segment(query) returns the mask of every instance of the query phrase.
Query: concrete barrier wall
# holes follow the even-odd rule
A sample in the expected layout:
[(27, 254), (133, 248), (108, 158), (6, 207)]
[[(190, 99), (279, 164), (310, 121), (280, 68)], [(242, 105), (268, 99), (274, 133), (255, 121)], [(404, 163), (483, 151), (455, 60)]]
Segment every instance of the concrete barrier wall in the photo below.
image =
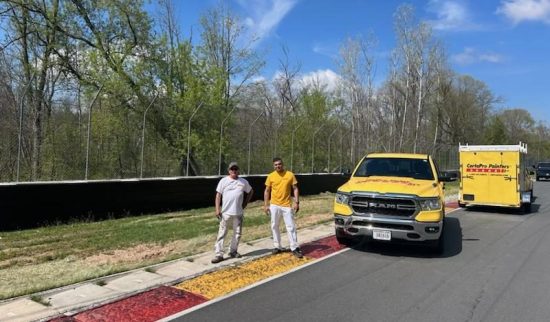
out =
[[(0, 231), (12, 230), (35, 227), (47, 224), (64, 223), (77, 219), (99, 220), (124, 216), (146, 214), (213, 206), (216, 186), (221, 177), (211, 176), (209, 177), (188, 177), (116, 180), (19, 183), (0, 184)], [(328, 191), (333, 192), (347, 180), (341, 174), (304, 174), (296, 175), (302, 195), (310, 195)], [(262, 199), (266, 175), (254, 175), (252, 176), (241, 176), (248, 180), (254, 189), (254, 200)]]

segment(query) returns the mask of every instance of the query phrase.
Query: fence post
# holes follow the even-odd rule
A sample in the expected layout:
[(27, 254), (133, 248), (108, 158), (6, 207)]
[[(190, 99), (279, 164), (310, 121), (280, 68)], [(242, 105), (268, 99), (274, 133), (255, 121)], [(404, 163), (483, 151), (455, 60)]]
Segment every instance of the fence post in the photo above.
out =
[(232, 113), (236, 108), (236, 105), (235, 105), (226, 116), (222, 122), (221, 124), (220, 131), (219, 151), (219, 158), (218, 171), (218, 175), (221, 175), (221, 169), (222, 149), (223, 133), (224, 125)]
[(18, 137), (18, 150), (16, 166), (16, 182), (19, 182), (20, 166), (20, 159), (22, 140), (22, 123), (23, 119), (24, 99), (25, 97), (35, 76), (34, 73), (28, 83), (25, 87), (21, 97), (20, 106), (19, 130)]
[(254, 125), (265, 112), (266, 111), (262, 111), (251, 124), (249, 127), (248, 140), (248, 152), (247, 171), (247, 175), (250, 175), (250, 167), (251, 149), (251, 134), (253, 125)]
[(331, 141), (332, 137), (336, 132), (338, 129), (338, 127), (336, 127), (330, 134), (328, 138), (328, 150), (327, 167), (327, 172), (330, 173), (331, 171), (330, 165), (331, 149)]
[(341, 127), (340, 132), (340, 166), (340, 172), (343, 172), (343, 141), (344, 143), (343, 136), (343, 130)]
[(88, 111), (89, 115), (88, 116), (87, 140), (86, 154), (85, 167), (85, 180), (88, 180), (89, 159), (89, 152), (91, 136), (91, 131), (92, 111), (93, 105), (102, 90), (104, 85), (101, 85), (94, 98), (89, 106)]
[(296, 131), (298, 130), (305, 121), (306, 119), (304, 118), (293, 130), (291, 136), (291, 155), (290, 166), (290, 170), (293, 171), (293, 164), (294, 146), (294, 139)]
[(316, 135), (324, 126), (325, 125), (321, 125), (313, 134), (312, 145), (312, 154), (311, 169), (311, 173), (314, 173), (314, 161), (315, 143), (315, 139)]
[(189, 170), (190, 150), (190, 143), (191, 125), (191, 121), (192, 119), (199, 109), (203, 104), (203, 102), (200, 102), (199, 104), (194, 110), (188, 121), (188, 128), (187, 143), (187, 147), (186, 166), (186, 176), (190, 175), (189, 174)]
[(144, 155), (145, 135), (145, 126), (146, 116), (149, 109), (153, 104), (157, 98), (159, 94), (157, 92), (153, 99), (145, 110), (143, 117), (142, 130), (142, 138), (141, 143), (142, 141), (141, 152), (140, 172), (140, 178), (144, 177), (143, 176), (143, 171)]

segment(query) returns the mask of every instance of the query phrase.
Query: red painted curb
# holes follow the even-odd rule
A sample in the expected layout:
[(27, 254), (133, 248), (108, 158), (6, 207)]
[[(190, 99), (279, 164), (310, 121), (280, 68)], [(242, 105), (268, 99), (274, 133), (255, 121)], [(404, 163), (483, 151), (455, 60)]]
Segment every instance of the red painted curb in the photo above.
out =
[(445, 203), (445, 206), (451, 208), (458, 208), (458, 201), (452, 201), (454, 202), (449, 202)]
[(92, 321), (96, 322), (100, 321), (135, 322), (133, 321), (145, 322), (154, 321), (171, 315), (207, 301), (209, 300), (204, 297), (171, 287), (164, 286), (122, 300), (80, 313), (72, 317), (61, 317), (50, 321), (59, 322), (85, 322)]
[(334, 236), (330, 236), (316, 241), (305, 244), (300, 247), (302, 251), (305, 256), (318, 259), (328, 255), (336, 252), (346, 247), (339, 244)]

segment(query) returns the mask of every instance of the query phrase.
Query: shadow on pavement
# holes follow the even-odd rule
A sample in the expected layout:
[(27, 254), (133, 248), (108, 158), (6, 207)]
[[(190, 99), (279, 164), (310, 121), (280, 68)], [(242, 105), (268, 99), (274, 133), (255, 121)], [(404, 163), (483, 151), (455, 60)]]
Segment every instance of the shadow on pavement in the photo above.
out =
[(241, 254), (244, 256), (250, 256), (250, 257), (263, 255), (269, 253), (271, 253), (271, 249), (260, 249), (245, 253)]
[(530, 211), (526, 211), (521, 208), (510, 208), (506, 207), (488, 206), (470, 206), (461, 209), (467, 212), (472, 212), (491, 213), (497, 214), (520, 215), (518, 216), (533, 214), (537, 214), (540, 208), (540, 204), (532, 203)]

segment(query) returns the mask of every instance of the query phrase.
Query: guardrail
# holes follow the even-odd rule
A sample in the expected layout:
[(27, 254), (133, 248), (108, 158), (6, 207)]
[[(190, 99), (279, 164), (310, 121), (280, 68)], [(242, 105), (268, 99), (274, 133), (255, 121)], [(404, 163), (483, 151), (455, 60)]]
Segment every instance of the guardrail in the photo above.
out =
[[(0, 184), (0, 231), (29, 228), (48, 224), (63, 223), (78, 219), (98, 220), (133, 215), (157, 213), (209, 206), (213, 206), (216, 186), (222, 176), (210, 176), (206, 177), (186, 177), (135, 179), (51, 182), (7, 183)], [(328, 191), (333, 192), (347, 180), (340, 174), (297, 174), (301, 195), (310, 195)], [(266, 175), (241, 176), (247, 179), (254, 189), (254, 200), (262, 199)]]

